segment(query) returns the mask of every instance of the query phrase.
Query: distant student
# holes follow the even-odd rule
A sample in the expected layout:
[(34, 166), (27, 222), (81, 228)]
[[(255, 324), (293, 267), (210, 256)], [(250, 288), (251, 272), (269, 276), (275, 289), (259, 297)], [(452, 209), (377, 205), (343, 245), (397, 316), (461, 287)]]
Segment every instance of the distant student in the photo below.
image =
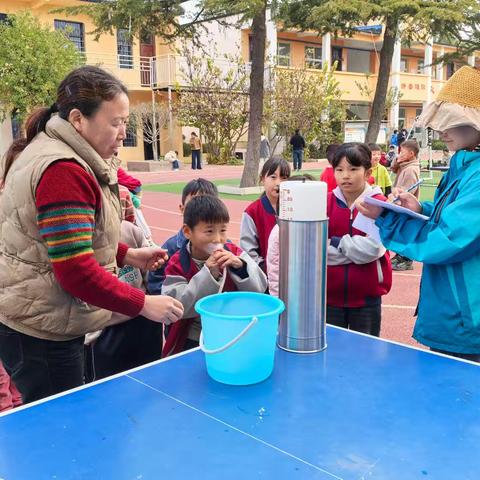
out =
[(392, 145), (389, 146), (389, 150), (386, 155), (387, 163), (386, 167), (392, 167), (397, 159), (396, 146), (392, 144)]
[(264, 292), (267, 287), (267, 279), (260, 267), (244, 252), (234, 244), (228, 242), (227, 232), (230, 219), (226, 206), (218, 197), (203, 195), (192, 198), (185, 207), (183, 233), (188, 240), (177, 253), (172, 256), (165, 271), (166, 276), (162, 288), (162, 294), (172, 296), (184, 305), (184, 318), (171, 327), (166, 340), (163, 357), (197, 346), (201, 327), (198, 315), (194, 309), (195, 303), (206, 296), (223, 291), (241, 291)]
[[(209, 195), (218, 196), (218, 191), (216, 186), (211, 182), (203, 178), (199, 178), (190, 181), (184, 187), (182, 192), (181, 203), (178, 208), (183, 216), (186, 204), (194, 197), (200, 195)], [(148, 292), (153, 295), (160, 295), (165, 275), (165, 270), (168, 260), (165, 264), (157, 270), (149, 273), (147, 283)], [(187, 240), (184, 235), (182, 226), (177, 233), (165, 241), (162, 248), (167, 250), (169, 259), (178, 251)]]
[[(419, 146), (415, 140), (408, 140), (402, 143), (402, 148), (398, 156), (396, 163), (396, 172), (397, 174), (394, 183), (394, 188), (398, 188), (406, 190), (414, 184), (420, 179), (420, 163), (417, 158), (419, 151)], [(392, 259), (392, 268), (396, 271), (405, 271), (413, 269), (413, 262), (410, 258), (397, 254)], [(420, 192), (420, 187), (418, 187), (409, 193), (413, 194), (418, 200)]]
[(334, 190), (337, 186), (334, 173), (334, 170), (332, 166), (333, 159), (336, 151), (340, 146), (340, 144), (331, 144), (327, 146), (326, 153), (327, 159), (330, 165), (325, 168), (320, 177), (320, 180), (327, 183), (327, 191), (330, 192)]
[(173, 171), (177, 171), (179, 170), (179, 166), (178, 151), (174, 150), (176, 151), (168, 151), (165, 155), (165, 161), (169, 162), (171, 164), (172, 170)]
[[(267, 264), (267, 273), (269, 290), (269, 294), (276, 297), (279, 296), (279, 263), (280, 257), (279, 234), (279, 227), (277, 223), (273, 228), (268, 241)], [(314, 181), (315, 179), (309, 174), (304, 174), (302, 175), (296, 175), (289, 178), (288, 181)], [(279, 208), (279, 205), (277, 205), (277, 212)]]
[(381, 188), (384, 195), (387, 196), (391, 193), (392, 186), (392, 182), (388, 170), (382, 165), (380, 163), (382, 152), (381, 148), (376, 144), (370, 143), (368, 145), (371, 151), (372, 155), (372, 175), (375, 180), (375, 184)]
[(352, 226), (358, 212), (355, 207), (355, 201), (361, 197), (370, 196), (386, 200), (379, 187), (371, 187), (367, 182), (371, 174), (371, 153), (367, 145), (362, 143), (346, 143), (337, 150), (333, 162), (334, 171), (338, 187), (327, 196), (327, 212), (329, 219), (329, 236), (327, 280), (327, 323), (379, 337), (381, 324), (381, 297), (390, 291), (392, 280), (392, 272), (388, 253), (383, 245)]
[(263, 167), (264, 163), (270, 158), (270, 144), (268, 139), (262, 132), (261, 136), (260, 145), (260, 154), (259, 169), (259, 173)]
[(243, 214), (241, 222), (240, 239), (240, 245), (243, 250), (249, 254), (252, 259), (266, 272), (265, 262), (268, 246), (268, 239), (272, 229), (276, 223), (276, 209), (279, 193), (279, 186), (281, 182), (289, 178), (291, 172), (289, 164), (286, 160), (277, 158), (270, 158), (263, 166), (260, 176), (260, 182), (264, 185), (265, 191), (261, 197), (248, 206)]
[(399, 130), (395, 129), (392, 134), (390, 140), (390, 144), (394, 146), (394, 147), (398, 147), (398, 131)]

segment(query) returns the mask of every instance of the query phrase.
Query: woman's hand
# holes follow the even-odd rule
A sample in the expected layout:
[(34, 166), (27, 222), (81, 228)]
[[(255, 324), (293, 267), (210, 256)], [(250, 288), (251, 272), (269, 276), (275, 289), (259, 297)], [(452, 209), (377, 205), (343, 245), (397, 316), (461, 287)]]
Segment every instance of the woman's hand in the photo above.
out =
[(399, 199), (394, 203), (396, 204), (413, 211), (418, 213), (422, 213), (422, 207), (420, 203), (414, 195), (404, 190), (405, 189), (395, 188), (389, 196), (388, 201), (393, 203), (393, 199)]
[(144, 306), (139, 314), (155, 322), (162, 323), (168, 325), (177, 321), (183, 317), (184, 309), (182, 303), (172, 297), (161, 295), (146, 295)]
[(129, 248), (123, 262), (124, 264), (139, 268), (144, 271), (154, 271), (161, 267), (168, 259), (167, 251), (159, 247), (143, 247), (141, 248)]

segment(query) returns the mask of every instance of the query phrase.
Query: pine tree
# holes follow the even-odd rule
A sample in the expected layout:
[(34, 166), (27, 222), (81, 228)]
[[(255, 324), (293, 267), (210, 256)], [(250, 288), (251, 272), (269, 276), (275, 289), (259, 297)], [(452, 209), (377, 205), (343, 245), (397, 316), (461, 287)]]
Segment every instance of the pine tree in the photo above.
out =
[(465, 31), (465, 26), (472, 23), (472, 19), (479, 15), (480, 7), (477, 0), (311, 0), (285, 0), (282, 4), (279, 17), (283, 19), (286, 28), (293, 27), (317, 32), (321, 35), (328, 34), (352, 36), (356, 27), (373, 22), (383, 23), (383, 43), (380, 53), (380, 62), (378, 78), (369, 124), (366, 136), (366, 142), (375, 142), (380, 128), (382, 117), (384, 112), (395, 42), (400, 33), (403, 42), (419, 41), (426, 42), (439, 35), (460, 41)]

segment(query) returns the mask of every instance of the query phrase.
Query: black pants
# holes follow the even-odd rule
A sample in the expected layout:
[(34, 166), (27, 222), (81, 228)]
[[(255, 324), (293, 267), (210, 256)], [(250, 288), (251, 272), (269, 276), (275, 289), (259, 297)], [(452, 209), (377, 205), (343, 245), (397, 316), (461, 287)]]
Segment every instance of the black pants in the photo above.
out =
[(0, 323), (0, 356), (5, 368), (20, 392), (24, 404), (44, 398), (78, 386), (82, 385), (84, 377), (83, 360), (83, 352), (84, 336), (68, 341), (53, 341), (40, 339), (17, 332)]
[(474, 362), (480, 363), (480, 354), (466, 354), (450, 352), (432, 348), (429, 349), (433, 352), (440, 353), (451, 356), (457, 358), (468, 360)]
[(192, 166), (191, 164), (192, 169), (202, 169), (201, 162), (201, 151), (199, 150), (192, 150), (191, 155), (192, 153)]
[(85, 348), (85, 359), (86, 381), (93, 381), (137, 367), (161, 358), (163, 337), (162, 333), (163, 325), (149, 320), (141, 316), (139, 316), (126, 322), (105, 328), (98, 339), (92, 345)]
[(327, 306), (327, 323), (336, 326), (364, 333), (378, 337), (380, 335), (381, 317), (381, 304), (355, 308), (344, 308)]

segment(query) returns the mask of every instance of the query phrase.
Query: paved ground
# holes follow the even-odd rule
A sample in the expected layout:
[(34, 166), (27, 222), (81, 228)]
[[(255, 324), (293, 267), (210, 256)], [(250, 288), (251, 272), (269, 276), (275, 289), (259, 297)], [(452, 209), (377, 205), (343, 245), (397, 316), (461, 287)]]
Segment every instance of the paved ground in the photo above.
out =
[[(416, 264), (414, 271), (402, 273), (394, 272), (394, 278), (392, 290), (383, 300), (382, 337), (416, 346), (421, 346), (411, 338), (414, 321), (413, 315), (417, 304), (421, 269), (421, 265)], [(167, 238), (177, 232), (181, 225), (181, 216), (179, 212), (180, 196), (175, 194), (155, 192), (145, 192), (143, 198), (144, 214), (152, 230), (153, 236), (157, 243), (161, 243)], [(241, 176), (242, 167), (234, 166), (207, 166), (201, 171), (194, 171), (187, 169), (176, 172), (167, 171), (147, 173), (133, 172), (144, 184), (160, 183), (185, 182), (201, 176), (210, 180), (235, 178)], [(234, 242), (238, 242), (239, 236), (241, 214), (249, 202), (237, 200), (225, 200), (231, 215), (230, 237)], [(310, 163), (305, 165), (305, 168), (312, 169), (322, 168), (324, 163)]]

